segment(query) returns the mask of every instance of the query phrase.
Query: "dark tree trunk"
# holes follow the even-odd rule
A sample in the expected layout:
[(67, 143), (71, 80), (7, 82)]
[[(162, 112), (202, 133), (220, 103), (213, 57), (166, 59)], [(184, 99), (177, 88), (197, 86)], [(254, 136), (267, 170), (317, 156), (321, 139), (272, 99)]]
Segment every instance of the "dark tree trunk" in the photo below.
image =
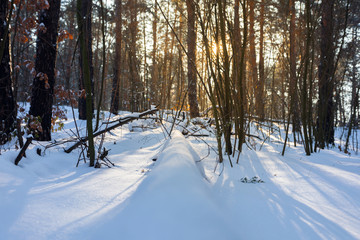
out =
[[(230, 68), (230, 59), (226, 45), (226, 3), (222, 3), (222, 0), (217, 1), (218, 7), (219, 22), (221, 43), (222, 44), (223, 64), (223, 76), (222, 74), (224, 87), (223, 97), (224, 101), (222, 119), (223, 117), (223, 130), (225, 142), (225, 150), (228, 155), (232, 154), (231, 132), (232, 128), (232, 114), (233, 110), (232, 101), (231, 91)], [(221, 77), (218, 78), (221, 79)], [(220, 66), (219, 69), (220, 71)]]
[[(95, 165), (95, 152), (93, 134), (92, 118), (93, 112), (93, 97), (92, 90), (93, 88), (91, 75), (92, 77), (91, 58), (91, 49), (89, 49), (89, 42), (91, 42), (88, 38), (89, 30), (88, 32), (89, 23), (88, 25), (89, 17), (84, 19), (82, 11), (84, 8), (84, 2), (88, 6), (88, 0), (77, 0), (77, 19), (79, 30), (79, 39), (81, 66), (82, 72), (83, 82), (85, 89), (85, 98), (84, 98), (86, 110), (85, 111), (86, 115), (85, 115), (87, 130), (88, 139), (87, 152), (90, 159), (90, 163), (89, 166), (91, 167)], [(87, 17), (90, 13), (88, 12)], [(88, 10), (90, 11), (90, 7)]]
[[(65, 88), (67, 91), (72, 89), (73, 86), (72, 86), (71, 82), (73, 69), (71, 68), (73, 67), (72, 62), (74, 48), (75, 40), (69, 40), (67, 44), (66, 64), (65, 69), (66, 69), (65, 78)], [(76, 13), (71, 10), (76, 8), (76, 4), (73, 1), (67, 10), (69, 13), (69, 32), (74, 33), (75, 33), (75, 26), (76, 22), (75, 15)], [(70, 104), (70, 95), (69, 98), (66, 102), (68, 103), (66, 104)]]
[(6, 20), (7, 7), (8, 1), (1, 1), (0, 6), (0, 44), (2, 51), (0, 58), (0, 122), (0, 144), (6, 143), (9, 139), (10, 132), (14, 129), (15, 125), (16, 112), (16, 108), (12, 89), (11, 84), (11, 74), (10, 67), (9, 40), (7, 27)]
[[(245, 93), (244, 80), (244, 57), (246, 49), (247, 35), (247, 21), (244, 21), (243, 39), (241, 39), (240, 28), (240, 16), (239, 12), (240, 8), (240, 0), (235, 0), (234, 9), (234, 41), (233, 45), (234, 53), (233, 63), (234, 67), (234, 76), (236, 84), (237, 89), (237, 93), (236, 98), (237, 96), (238, 106), (234, 109), (237, 109), (237, 117), (235, 117), (236, 129), (238, 132), (238, 149), (241, 153), (242, 149), (242, 146), (245, 141), (244, 121), (245, 109), (246, 104), (244, 98), (245, 100), (244, 91)], [(244, 4), (242, 11), (245, 13), (246, 7)], [(244, 15), (244, 20), (247, 18)], [(238, 157), (237, 164), (239, 160)]]
[(118, 114), (119, 108), (120, 95), (121, 67), (121, 53), (122, 31), (122, 0), (117, 0), (116, 3), (116, 27), (115, 32), (116, 36), (115, 49), (114, 70), (114, 77), (112, 85), (112, 93), (111, 106), (110, 111), (114, 114)]
[(298, 109), (299, 107), (298, 103), (299, 101), (297, 90), (298, 90), (297, 83), (298, 85), (296, 70), (297, 70), (296, 65), (296, 59), (297, 51), (295, 47), (296, 43), (296, 32), (295, 19), (296, 15), (295, 8), (295, 0), (290, 0), (289, 6), (290, 10), (289, 15), (290, 13), (290, 84), (289, 88), (290, 98), (290, 112), (293, 128), (294, 144), (296, 147), (296, 137), (295, 132), (300, 132), (300, 128), (299, 113)]
[(31, 101), (30, 114), (40, 119), (42, 130), (38, 131), (34, 134), (34, 138), (41, 141), (47, 141), (51, 140), (51, 122), (52, 112), (53, 96), (55, 80), (55, 67), (57, 48), (58, 24), (60, 8), (60, 0), (49, 0), (49, 9), (41, 10), (39, 17), (39, 23), (45, 27), (39, 30), (37, 38), (36, 55), (35, 66), (36, 76), (33, 81)]
[(321, 30), (320, 53), (320, 63), (318, 67), (319, 87), (318, 117), (317, 128), (317, 147), (323, 148), (327, 145), (334, 143), (334, 127), (333, 112), (334, 106), (333, 101), (334, 79), (333, 81), (334, 61), (334, 49), (333, 26), (333, 16), (335, 0), (329, 0), (327, 1), (322, 1), (321, 5), (322, 11)]
[(137, 51), (138, 29), (138, 23), (137, 16), (139, 12), (139, 8), (137, 0), (132, 0), (128, 2), (130, 10), (130, 17), (129, 30), (130, 36), (129, 57), (128, 61), (129, 61), (130, 85), (130, 110), (133, 112), (140, 110), (142, 101), (142, 97), (141, 93), (143, 89), (140, 78), (139, 73), (139, 62), (137, 56)]
[(308, 89), (307, 84), (308, 74), (310, 62), (310, 49), (312, 33), (311, 32), (311, 27), (310, 23), (311, 21), (311, 17), (310, 0), (306, 0), (305, 8), (306, 14), (306, 41), (304, 59), (305, 57), (304, 64), (303, 80), (302, 87), (301, 96), (302, 100), (301, 103), (302, 109), (301, 113), (303, 129), (304, 141), (304, 143), (303, 143), (305, 151), (308, 156), (311, 154), (310, 149), (309, 133), (309, 129), (311, 129), (311, 126), (308, 127), (308, 121), (307, 123), (308, 115), (308, 108), (312, 107), (307, 105), (308, 101), (308, 93), (307, 95)]
[(258, 116), (260, 110), (258, 108), (260, 107), (261, 103), (261, 99), (259, 99), (259, 85), (257, 69), (256, 56), (255, 34), (255, 26), (254, 28), (255, 22), (255, 1), (251, 0), (249, 2), (248, 0), (249, 8), (249, 56), (250, 72), (250, 76), (252, 87), (253, 94), (255, 99), (255, 111)]
[(257, 115), (263, 120), (265, 117), (265, 105), (264, 92), (265, 80), (264, 59), (264, 29), (265, 1), (261, 0), (260, 7), (260, 35), (259, 42), (260, 40), (259, 47), (259, 81), (257, 95), (257, 101), (256, 99), (257, 104), (256, 108), (257, 112)]
[(159, 103), (157, 87), (158, 81), (158, 66), (156, 56), (157, 50), (157, 30), (158, 14), (157, 16), (158, 8), (158, 4), (157, 0), (155, 0), (154, 9), (154, 18), (152, 26), (153, 34), (153, 49), (151, 54), (152, 56), (152, 67), (151, 74), (150, 93), (150, 99), (151, 103), (156, 104), (158, 105)]
[(357, 68), (358, 62), (358, 58), (357, 60), (356, 53), (359, 47), (356, 47), (356, 42), (358, 38), (357, 33), (357, 29), (353, 29), (352, 32), (352, 42), (351, 42), (353, 46), (352, 52), (354, 53), (352, 57), (352, 70), (350, 74), (351, 74), (352, 89), (352, 96), (351, 100), (350, 111), (351, 115), (350, 116), (347, 135), (344, 150), (345, 153), (349, 153), (348, 148), (349, 150), (349, 142), (351, 133), (354, 127), (356, 127), (356, 116), (357, 110), (359, 103), (359, 90), (358, 80), (356, 74), (358, 70)]
[[(160, 100), (160, 107), (162, 108), (166, 108), (166, 94), (168, 65), (169, 53), (169, 26), (167, 23), (165, 31), (164, 47), (163, 54), (162, 65), (159, 69), (160, 75), (159, 81), (160, 95), (161, 95)], [(170, 6), (170, 2), (168, 1), (166, 13), (166, 16), (169, 16)]]
[[(83, 20), (83, 24), (85, 25), (82, 29), (83, 32), (84, 30), (85, 42), (87, 47), (89, 67), (90, 67), (90, 77), (92, 88), (92, 95), (93, 93), (93, 86), (94, 84), (93, 79), (93, 75), (92, 52), (92, 25), (91, 21), (92, 17), (91, 18), (92, 6), (92, 0), (82, 0), (81, 3), (81, 7), (80, 12)], [(79, 113), (79, 119), (85, 120), (86, 118), (86, 101), (85, 96), (86, 95), (82, 94), (79, 99), (78, 105)], [(80, 71), (79, 90), (83, 92), (85, 92), (84, 74), (84, 70), (82, 67), (82, 56), (80, 53)]]
[(188, 21), (187, 23), (188, 29), (187, 37), (188, 57), (188, 100), (190, 108), (190, 117), (199, 117), (199, 110), (197, 98), (197, 84), (196, 61), (196, 42), (195, 19), (195, 5), (194, 0), (186, 0)]

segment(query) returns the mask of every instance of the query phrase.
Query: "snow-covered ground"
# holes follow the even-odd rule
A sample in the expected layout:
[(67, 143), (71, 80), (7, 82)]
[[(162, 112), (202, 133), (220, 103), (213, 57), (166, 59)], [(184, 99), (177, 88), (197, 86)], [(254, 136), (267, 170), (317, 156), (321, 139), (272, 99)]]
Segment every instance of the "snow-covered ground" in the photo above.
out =
[[(43, 157), (35, 153), (39, 145), (31, 144), (19, 166), (12, 164), (18, 153), (12, 145), (3, 147), (0, 156), (0, 240), (32, 239), (36, 240), (51, 239), (217, 239), (360, 239), (360, 157), (354, 154), (350, 156), (340, 152), (336, 149), (324, 150), (309, 157), (305, 156), (302, 146), (287, 148), (285, 157), (280, 156), (282, 145), (275, 133), (261, 147), (262, 141), (254, 140), (252, 147), (259, 150), (251, 150), (245, 145), (237, 165), (237, 153), (232, 160), (235, 166), (231, 168), (226, 155), (224, 164), (217, 164), (216, 154), (203, 141), (191, 136), (186, 138), (176, 129), (169, 139), (160, 124), (154, 124), (149, 120), (141, 120), (117, 129), (106, 135), (105, 148), (110, 149), (109, 158), (116, 166), (109, 168), (103, 166), (99, 169), (90, 168), (82, 160), (76, 168), (80, 148), (67, 155), (61, 146), (45, 149), (41, 146)], [(73, 121), (69, 119), (65, 124), (65, 130), (54, 134), (55, 140), (68, 137), (69, 130), (74, 128)], [(214, 137), (201, 137), (214, 149), (216, 144)], [(254, 177), (263, 181), (256, 183), (244, 183), (244, 177), (249, 181)], [(83, 128), (86, 123), (79, 121), (79, 127)], [(152, 128), (140, 128), (143, 124)], [(165, 124), (169, 130), (171, 124)]]

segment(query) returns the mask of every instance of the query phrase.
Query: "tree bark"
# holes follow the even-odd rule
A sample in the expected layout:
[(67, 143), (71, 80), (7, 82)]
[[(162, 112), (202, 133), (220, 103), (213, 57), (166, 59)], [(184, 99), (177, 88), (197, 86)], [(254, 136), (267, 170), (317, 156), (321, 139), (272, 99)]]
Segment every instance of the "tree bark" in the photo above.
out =
[(320, 53), (320, 63), (318, 67), (319, 87), (318, 115), (317, 132), (317, 147), (322, 148), (334, 143), (334, 124), (333, 113), (334, 109), (333, 98), (334, 82), (333, 78), (334, 64), (334, 50), (333, 24), (334, 0), (330, 0), (326, 1), (322, 1), (321, 6), (322, 11), (321, 28)]
[(158, 10), (158, 4), (157, 0), (155, 0), (154, 7), (154, 17), (152, 25), (153, 35), (153, 41), (152, 60), (151, 80), (150, 87), (150, 102), (153, 104), (159, 104), (158, 93), (157, 89), (158, 81), (158, 68), (156, 56), (157, 50), (157, 32), (158, 14), (157, 16)]
[(249, 7), (249, 55), (250, 73), (252, 88), (255, 99), (255, 111), (258, 116), (260, 110), (257, 108), (261, 105), (259, 97), (260, 97), (259, 93), (259, 85), (257, 67), (256, 58), (256, 54), (255, 35), (255, 31), (254, 27), (255, 23), (255, 1), (251, 0), (248, 1)]
[[(237, 94), (236, 98), (238, 102), (237, 111), (238, 115), (235, 119), (236, 126), (238, 138), (238, 149), (241, 153), (242, 149), (242, 146), (245, 141), (244, 120), (245, 111), (245, 107), (246, 103), (245, 104), (244, 83), (244, 58), (246, 46), (247, 36), (247, 21), (244, 22), (243, 36), (243, 40), (241, 42), (240, 25), (240, 16), (239, 12), (240, 8), (240, 0), (235, 0), (234, 9), (234, 40), (233, 44), (234, 54), (233, 62), (234, 70), (234, 76), (237, 90)], [(243, 13), (246, 9), (246, 6), (243, 6)]]
[(11, 131), (15, 128), (16, 116), (16, 106), (12, 89), (11, 84), (10, 54), (9, 51), (9, 41), (7, 23), (6, 21), (8, 1), (1, 1), (0, 6), (0, 45), (2, 49), (2, 52), (0, 56), (0, 145), (6, 143), (10, 139), (10, 135)]
[(310, 150), (310, 144), (308, 130), (312, 128), (311, 127), (310, 125), (308, 129), (308, 124), (307, 119), (308, 121), (308, 108), (312, 107), (311, 106), (307, 106), (308, 102), (308, 93), (307, 95), (308, 90), (307, 83), (309, 66), (310, 62), (310, 57), (311, 33), (311, 29), (310, 25), (311, 17), (310, 0), (306, 0), (306, 5), (305, 9), (306, 13), (306, 41), (304, 58), (305, 58), (303, 77), (302, 91), (302, 100), (301, 102), (302, 106), (302, 110), (301, 112), (303, 129), (304, 139), (304, 148), (307, 156), (311, 155)]
[(122, 31), (122, 0), (116, 0), (116, 11), (115, 9), (116, 15), (116, 23), (115, 32), (116, 36), (115, 43), (115, 49), (114, 70), (114, 76), (112, 86), (112, 95), (110, 112), (114, 114), (118, 114), (119, 109), (120, 93), (121, 70), (121, 53)]
[[(81, 0), (81, 6), (78, 10), (81, 16), (83, 26), (81, 30), (79, 31), (83, 31), (83, 33), (85, 40), (86, 48), (87, 46), (88, 58), (87, 60), (89, 63), (92, 96), (93, 94), (93, 88), (94, 84), (93, 79), (93, 75), (92, 52), (92, 13), (91, 15), (92, 9), (92, 0)], [(79, 119), (86, 120), (86, 100), (83, 93), (79, 98), (78, 102), (79, 114)], [(83, 63), (82, 55), (81, 53), (79, 58), (80, 64), (80, 73), (79, 88), (80, 92), (85, 92), (85, 85)], [(90, 113), (93, 114), (93, 111)], [(92, 104), (93, 106), (93, 101)]]
[[(65, 82), (64, 84), (67, 91), (71, 90), (73, 86), (71, 83), (72, 76), (73, 72), (72, 66), (73, 55), (75, 40), (71, 40), (69, 39), (67, 43), (66, 59), (65, 62), (66, 66), (64, 66), (66, 72), (65, 73)], [(67, 9), (69, 20), (69, 29), (68, 31), (73, 34), (75, 33), (76, 23), (76, 14), (72, 9), (76, 9), (76, 5), (75, 2), (71, 2)], [(66, 100), (66, 104), (72, 105), (70, 103), (71, 100), (69, 95), (69, 99)]]
[(34, 132), (34, 139), (42, 141), (47, 141), (51, 140), (51, 127), (52, 109), (55, 78), (55, 68), (57, 49), (58, 26), (60, 7), (60, 0), (48, 0), (50, 8), (41, 10), (39, 17), (40, 28), (38, 33), (36, 49), (36, 55), (35, 66), (36, 76), (33, 81), (31, 103), (29, 114), (35, 117), (40, 118), (42, 130), (38, 129)]
[[(164, 44), (163, 57), (161, 65), (162, 65), (160, 76), (159, 88), (161, 89), (160, 94), (161, 98), (160, 99), (160, 107), (162, 108), (166, 108), (167, 94), (166, 95), (167, 83), (167, 78), (170, 66), (168, 66), (169, 54), (169, 33), (170, 35), (169, 29), (169, 25), (167, 24), (166, 26)], [(166, 18), (169, 19), (170, 6), (170, 2), (169, 1), (167, 5)]]
[(265, 1), (261, 0), (260, 7), (260, 28), (259, 49), (259, 79), (257, 93), (257, 101), (256, 99), (257, 107), (256, 105), (257, 115), (261, 118), (259, 119), (264, 119), (265, 117), (265, 105), (264, 92), (265, 80), (264, 59), (264, 28), (265, 8)]
[(296, 14), (295, 9), (295, 0), (289, 0), (290, 18), (290, 72), (290, 84), (289, 88), (290, 98), (290, 110), (289, 114), (291, 115), (292, 124), (293, 128), (294, 144), (296, 147), (296, 137), (295, 132), (299, 132), (300, 130), (300, 126), (298, 110), (298, 103), (299, 101), (297, 91), (297, 83), (298, 85), (296, 70), (296, 54), (297, 54), (295, 46), (296, 44), (295, 33), (296, 29), (295, 22), (295, 18)]
[(193, 118), (199, 116), (199, 110), (197, 96), (197, 84), (196, 61), (196, 41), (195, 18), (195, 0), (186, 0), (188, 21), (187, 23), (188, 31), (187, 35), (188, 59), (188, 100), (190, 108), (190, 116)]
[[(230, 60), (226, 44), (226, 30), (225, 26), (226, 22), (226, 3), (222, 4), (222, 0), (218, 0), (219, 17), (220, 33), (223, 56), (223, 78), (224, 82), (223, 83), (224, 89), (223, 94), (224, 104), (223, 108), (224, 108), (222, 119), (223, 117), (223, 128), (225, 143), (225, 148), (227, 155), (231, 155), (232, 153), (231, 132), (232, 128), (232, 100), (231, 91), (230, 84), (231, 86), (230, 79)], [(218, 71), (221, 72), (220, 65)]]
[[(351, 113), (348, 125), (348, 130), (345, 143), (344, 150), (345, 153), (349, 153), (348, 148), (349, 150), (349, 142), (351, 133), (356, 124), (356, 116), (357, 108), (359, 104), (359, 89), (358, 80), (356, 76), (358, 70), (357, 69), (357, 65), (358, 61), (357, 57), (355, 53), (353, 53), (352, 60), (351, 83), (352, 81), (352, 94), (350, 110)], [(352, 52), (357, 52), (355, 51), (359, 48), (356, 47), (357, 35), (357, 29), (353, 29), (352, 34), (352, 43), (353, 47)]]
[(93, 105), (92, 83), (91, 78), (91, 61), (90, 63), (91, 55), (91, 49), (88, 47), (91, 40), (87, 39), (89, 32), (85, 29), (88, 29), (88, 24), (89, 18), (83, 18), (83, 12), (81, 11), (84, 7), (84, 2), (87, 2), (87, 0), (77, 0), (77, 7), (78, 13), (77, 18), (79, 30), (79, 36), (80, 54), (82, 74), (83, 78), (83, 82), (85, 89), (85, 106), (86, 108), (85, 113), (86, 113), (85, 117), (87, 125), (88, 145), (88, 153), (90, 160), (89, 166), (91, 167), (95, 165), (95, 155), (93, 129), (92, 123)]
[(129, 31), (130, 35), (129, 58), (130, 83), (130, 111), (134, 112), (139, 110), (141, 108), (142, 100), (142, 95), (141, 93), (143, 89), (139, 74), (139, 62), (137, 56), (137, 46), (136, 48), (138, 37), (138, 25), (137, 16), (139, 11), (138, 2), (137, 0), (129, 0), (130, 16)]

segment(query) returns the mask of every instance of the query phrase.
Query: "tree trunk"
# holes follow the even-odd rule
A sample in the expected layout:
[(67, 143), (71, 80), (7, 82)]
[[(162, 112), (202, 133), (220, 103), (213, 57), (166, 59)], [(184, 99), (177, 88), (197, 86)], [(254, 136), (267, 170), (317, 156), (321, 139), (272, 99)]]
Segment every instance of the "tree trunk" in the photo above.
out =
[[(235, 126), (237, 130), (238, 140), (238, 149), (241, 153), (242, 149), (242, 145), (245, 141), (244, 122), (244, 110), (245, 106), (244, 95), (244, 81), (243, 77), (244, 67), (244, 56), (246, 47), (247, 29), (246, 27), (247, 21), (243, 22), (245, 26), (243, 31), (243, 42), (241, 40), (240, 27), (240, 16), (239, 12), (240, 6), (240, 0), (235, 0), (234, 9), (234, 40), (233, 44), (234, 54), (233, 60), (234, 72), (234, 80), (236, 84), (237, 92), (236, 98), (238, 102), (237, 111), (237, 115), (235, 118)], [(243, 10), (247, 8), (244, 5)], [(243, 45), (241, 47), (241, 41)], [(237, 164), (239, 160), (238, 158)]]
[(309, 106), (307, 119), (309, 131), (309, 140), (310, 150), (312, 154), (314, 150), (313, 145), (314, 126), (313, 119), (313, 95), (314, 89), (313, 91), (313, 86), (314, 78), (313, 80), (314, 70), (315, 48), (315, 43), (316, 39), (313, 37), (312, 36), (311, 43), (311, 50), (312, 48), (311, 57), (311, 62), (309, 76), (309, 91), (308, 106)]
[[(218, 3), (219, 8), (220, 31), (220, 35), (222, 44), (223, 58), (223, 78), (224, 82), (223, 83), (224, 88), (223, 95), (225, 105), (221, 107), (225, 108), (224, 109), (222, 119), (223, 117), (223, 127), (225, 143), (225, 148), (227, 155), (231, 155), (232, 153), (231, 132), (232, 128), (232, 100), (231, 91), (230, 84), (231, 86), (230, 79), (230, 60), (226, 44), (226, 30), (225, 26), (226, 22), (226, 4), (223, 5), (222, 0), (219, 0)], [(219, 67), (219, 73), (221, 70)]]
[(158, 8), (158, 4), (157, 0), (155, 0), (154, 9), (154, 17), (152, 26), (153, 34), (153, 41), (152, 60), (151, 80), (150, 87), (150, 102), (153, 104), (159, 104), (158, 94), (158, 68), (156, 56), (157, 48), (157, 30), (158, 14), (157, 16)]
[(298, 111), (298, 103), (299, 101), (297, 93), (297, 87), (296, 64), (296, 54), (295, 43), (296, 45), (295, 33), (296, 29), (295, 24), (295, 15), (296, 17), (295, 8), (295, 0), (290, 0), (289, 5), (290, 13), (290, 84), (289, 88), (290, 98), (290, 112), (292, 123), (293, 128), (291, 129), (293, 130), (294, 144), (296, 146), (296, 136), (295, 132), (299, 132), (300, 130), (300, 125)]
[(255, 34), (255, 28), (254, 30), (255, 20), (255, 1), (251, 0), (248, 1), (249, 7), (249, 54), (250, 74), (252, 87), (253, 95), (255, 98), (255, 111), (258, 116), (260, 110), (257, 108), (261, 106), (261, 101), (259, 98), (260, 96), (258, 92), (259, 92), (259, 86), (257, 69), (256, 56)]
[[(88, 54), (88, 59), (86, 60), (89, 64), (92, 93), (93, 95), (93, 86), (94, 84), (93, 79), (93, 75), (92, 52), (92, 24), (91, 22), (92, 0), (81, 0), (81, 5), (79, 10), (82, 19), (82, 23), (84, 26), (81, 31), (84, 36)], [(78, 107), (79, 109), (79, 119), (86, 120), (86, 100), (84, 96), (86, 95), (82, 94), (79, 99)], [(82, 54), (80, 54), (80, 72), (79, 89), (81, 92), (85, 92), (85, 85), (84, 74), (83, 63)], [(91, 113), (93, 115), (93, 109)], [(93, 106), (93, 101), (92, 104)]]
[[(87, 0), (77, 0), (77, 11), (78, 13), (77, 18), (79, 30), (80, 59), (82, 60), (81, 63), (83, 82), (85, 89), (85, 108), (86, 106), (85, 114), (86, 112), (85, 118), (87, 123), (88, 145), (88, 153), (90, 160), (90, 167), (95, 166), (95, 153), (93, 135), (92, 117), (93, 111), (93, 97), (92, 92), (91, 69), (91, 65), (90, 61), (91, 49), (88, 48), (90, 39), (87, 39), (89, 33), (87, 30), (89, 25), (88, 24), (89, 18), (83, 18), (83, 12), (81, 11), (84, 7), (84, 1), (87, 2)], [(86, 6), (89, 3), (85, 3)]]
[(256, 105), (257, 114), (260, 118), (262, 121), (265, 117), (265, 106), (264, 91), (265, 81), (264, 60), (264, 29), (265, 1), (261, 0), (260, 7), (260, 28), (259, 49), (259, 78), (257, 95), (257, 101), (256, 99), (257, 107)]
[[(160, 90), (161, 88), (160, 95), (161, 96), (160, 103), (160, 107), (162, 108), (166, 108), (166, 104), (167, 98), (166, 100), (167, 95), (166, 93), (167, 85), (167, 81), (168, 71), (170, 67), (169, 65), (168, 67), (169, 51), (169, 47), (168, 49), (169, 43), (169, 33), (170, 35), (169, 29), (169, 25), (167, 24), (166, 26), (164, 44), (163, 56), (161, 74), (159, 86)], [(167, 19), (169, 19), (170, 3), (171, 2), (168, 2), (166, 16)]]
[(103, 99), (105, 94), (104, 93), (105, 77), (107, 68), (106, 67), (106, 41), (105, 22), (105, 18), (104, 5), (103, 0), (100, 0), (100, 11), (99, 15), (101, 15), (101, 23), (102, 51), (102, 58), (101, 77), (101, 81), (98, 81), (99, 85), (98, 90), (100, 87), (100, 93), (97, 100), (97, 109), (95, 131), (98, 129), (100, 120), (100, 111), (102, 107), (102, 105)]
[[(359, 104), (359, 91), (358, 80), (356, 76), (357, 72), (357, 62), (358, 64), (357, 58), (355, 53), (354, 53), (352, 57), (352, 69), (351, 74), (352, 90), (352, 94), (350, 110), (351, 113), (349, 121), (348, 130), (345, 143), (344, 150), (345, 153), (349, 153), (348, 148), (349, 150), (349, 142), (351, 133), (356, 124), (355, 122), (356, 118), (357, 107)], [(353, 29), (352, 34), (352, 41), (353, 47), (352, 52), (356, 52), (358, 48), (356, 47), (357, 35), (357, 29)]]
[(129, 29), (130, 33), (129, 60), (130, 84), (130, 109), (132, 112), (139, 111), (140, 107), (141, 107), (142, 97), (141, 93), (143, 89), (138, 71), (139, 67), (139, 62), (137, 56), (137, 41), (138, 23), (137, 19), (138, 11), (138, 4), (137, 0), (132, 0), (129, 2), (130, 14), (130, 18)]
[(187, 37), (188, 57), (188, 100), (190, 108), (190, 116), (193, 118), (199, 116), (199, 110), (197, 96), (197, 84), (196, 61), (196, 41), (195, 18), (195, 5), (194, 0), (186, 0), (188, 21), (187, 23), (188, 29)]
[[(178, 49), (177, 72), (177, 87), (175, 88), (176, 90), (176, 108), (180, 108), (181, 104), (181, 100), (184, 95), (184, 76), (183, 57), (183, 52), (182, 54), (183, 49), (182, 49), (180, 44), (179, 43), (177, 47)], [(179, 20), (179, 25), (178, 36), (180, 43), (182, 40), (182, 33), (184, 29), (183, 28), (183, 17), (180, 13)], [(181, 7), (182, 9), (182, 4)]]
[[(72, 64), (72, 62), (74, 47), (75, 40), (69, 40), (67, 43), (67, 50), (65, 64), (66, 64), (65, 69), (66, 69), (65, 78), (65, 90), (70, 91), (68, 90), (74, 89), (71, 87), (73, 87), (71, 83), (71, 77), (73, 73)], [(76, 6), (75, 2), (72, 2), (70, 6), (67, 8), (69, 19), (69, 32), (73, 34), (74, 34), (76, 30), (75, 31), (76, 25), (75, 27), (76, 21), (75, 16), (75, 12), (69, 10), (74, 8), (75, 10)], [(69, 99), (66, 100), (67, 104), (69, 104), (71, 100), (69, 95)]]
[(334, 48), (333, 25), (333, 15), (335, 0), (329, 0), (327, 1), (322, 1), (321, 6), (322, 12), (321, 29), (320, 52), (320, 63), (318, 67), (319, 87), (318, 115), (317, 130), (317, 147), (322, 148), (322, 149), (326, 146), (334, 143), (334, 136), (333, 103), (333, 96), (334, 82), (333, 78), (334, 64)]
[(116, 36), (115, 43), (115, 49), (114, 70), (114, 76), (112, 84), (112, 96), (111, 103), (110, 112), (114, 114), (118, 114), (119, 108), (120, 95), (121, 67), (121, 53), (122, 31), (122, 0), (116, 0), (116, 23), (115, 32)]
[[(167, 77), (167, 82), (166, 97), (167, 103), (166, 108), (169, 109), (171, 108), (172, 100), (171, 93), (172, 87), (173, 89), (173, 84), (175, 76), (176, 73), (173, 72), (174, 66), (173, 68), (174, 58), (174, 54), (175, 38), (175, 34), (172, 33), (171, 36), (170, 54), (168, 59), (169, 63), (169, 69), (167, 72), (166, 79)], [(177, 19), (177, 14), (175, 14), (175, 19)]]
[(9, 41), (7, 25), (6, 21), (8, 1), (1, 1), (0, 6), (0, 45), (2, 49), (2, 52), (0, 56), (0, 145), (6, 143), (10, 139), (10, 135), (11, 131), (15, 128), (16, 112), (16, 106), (11, 85), (11, 75), (10, 64)]
[(307, 156), (311, 155), (310, 154), (310, 148), (309, 133), (308, 129), (310, 129), (311, 129), (311, 126), (308, 127), (308, 121), (307, 123), (308, 118), (307, 113), (308, 115), (308, 108), (312, 107), (311, 106), (307, 106), (308, 102), (308, 95), (307, 93), (308, 89), (307, 85), (308, 73), (310, 61), (310, 57), (311, 33), (311, 27), (310, 25), (311, 17), (310, 0), (306, 0), (306, 34), (306, 41), (304, 58), (305, 58), (303, 77), (302, 92), (302, 100), (301, 102), (302, 106), (302, 110), (301, 112), (303, 129), (304, 137), (304, 148)]
[(33, 116), (38, 118), (41, 122), (41, 128), (34, 132), (34, 139), (42, 141), (47, 141), (51, 140), (51, 122), (52, 112), (53, 96), (55, 80), (55, 68), (57, 49), (58, 26), (60, 7), (60, 0), (49, 0), (50, 7), (47, 9), (41, 10), (39, 17), (39, 23), (43, 28), (39, 29), (37, 40), (35, 66), (36, 76), (33, 81), (31, 101), (31, 105), (29, 113)]

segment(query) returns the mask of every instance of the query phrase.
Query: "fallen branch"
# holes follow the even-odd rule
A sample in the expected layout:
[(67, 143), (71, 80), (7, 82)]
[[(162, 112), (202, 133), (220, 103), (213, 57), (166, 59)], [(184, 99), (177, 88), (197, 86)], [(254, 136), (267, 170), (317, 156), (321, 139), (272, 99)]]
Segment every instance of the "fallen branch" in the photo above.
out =
[(32, 137), (28, 137), (25, 144), (22, 148), (17, 157), (15, 160), (15, 165), (19, 165), (18, 164), (22, 158), (25, 154), (26, 149), (28, 148), (31, 143), (33, 139)]
[(208, 137), (211, 135), (207, 134), (190, 134), (186, 135), (186, 137)]
[[(155, 113), (155, 112), (159, 110), (155, 108), (156, 109), (151, 109), (138, 114), (136, 115), (138, 116), (129, 116), (124, 118), (120, 118), (117, 123), (103, 130), (97, 132), (93, 134), (93, 136), (94, 138), (100, 135), (116, 128), (123, 125), (128, 123), (134, 120), (139, 119), (144, 116)], [(65, 149), (65, 152), (68, 153), (72, 152), (75, 149), (79, 146), (86, 142), (88, 139), (88, 137), (87, 136), (79, 139), (74, 145), (67, 149)]]

